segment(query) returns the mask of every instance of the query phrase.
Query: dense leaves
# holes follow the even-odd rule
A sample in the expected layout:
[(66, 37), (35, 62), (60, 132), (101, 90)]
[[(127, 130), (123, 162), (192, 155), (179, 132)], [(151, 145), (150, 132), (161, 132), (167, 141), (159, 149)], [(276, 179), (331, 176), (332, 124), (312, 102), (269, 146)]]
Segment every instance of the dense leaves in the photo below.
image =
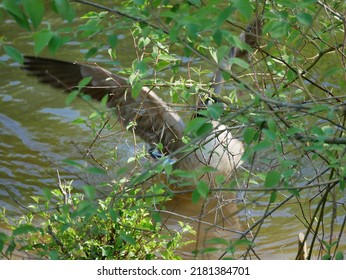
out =
[[(50, 8), (70, 25), (64, 29), (55, 27), (54, 23), (42, 24), (43, 19), (49, 21), (44, 1), (17, 1), (3, 0), (1, 8), (7, 16), (30, 34), (34, 52), (37, 56), (47, 49), (51, 53), (57, 53), (64, 44), (76, 40), (83, 42), (83, 53), (86, 59), (106, 57), (113, 68), (120, 69), (129, 77), (132, 98), (137, 98), (144, 85), (168, 93), (164, 98), (181, 112), (187, 123), (182, 140), (193, 153), (196, 149), (193, 139), (207, 137), (212, 129), (212, 120), (218, 120), (232, 128), (232, 134), (241, 138), (245, 145), (243, 168), (228, 178), (221, 177), (212, 170), (203, 171), (215, 178), (217, 189), (203, 181), (200, 170), (173, 170), (174, 159), (163, 156), (155, 165), (137, 170), (120, 182), (136, 185), (147, 180), (157, 173), (164, 173), (169, 184), (152, 189), (150, 195), (170, 197), (169, 185), (177, 185), (178, 190), (188, 191), (191, 186), (187, 182), (195, 182), (190, 196), (194, 204), (206, 200), (221, 189), (228, 194), (236, 189), (241, 194), (244, 213), (249, 213), (248, 207), (259, 208), (264, 214), (255, 223), (247, 222), (248, 228), (235, 242), (221, 238), (211, 238), (209, 245), (220, 245), (227, 256), (234, 257), (236, 244), (245, 248), (237, 257), (248, 258), (255, 249), (256, 237), (260, 235), (263, 223), (277, 209), (296, 204), (294, 216), (298, 217), (297, 222), (311, 239), (309, 257), (317, 251), (317, 259), (344, 259), (345, 238), (342, 233), (346, 223), (345, 202), (346, 153), (345, 74), (345, 1), (288, 0), (268, 1), (232, 0), (226, 3), (222, 1), (185, 1), (173, 4), (168, 1), (126, 1), (121, 4), (108, 3), (99, 5), (100, 10), (90, 6), (90, 12), (78, 17), (78, 1), (52, 0)], [(73, 214), (64, 206), (66, 211), (48, 216), (45, 232), (51, 227), (49, 246), (52, 252), (44, 251), (45, 258), (94, 258), (98, 257), (153, 258), (158, 249), (152, 241), (157, 237), (161, 245), (174, 248), (180, 236), (174, 236), (171, 243), (158, 233), (158, 226), (147, 217), (159, 222), (159, 215), (150, 211), (153, 199), (141, 202), (122, 196), (115, 208), (109, 200), (96, 202), (95, 194), (89, 185), (84, 189), (87, 200), (80, 199)], [(31, 222), (13, 228), (13, 237), (4, 234), (0, 234), (0, 250), (12, 251), (18, 241), (14, 237), (29, 234), (37, 237), (40, 232)], [(238, 38), (241, 32), (249, 32), (248, 25), (255, 18), (262, 18), (262, 33), (255, 36), (259, 41), (255, 50)], [(134, 44), (126, 48), (125, 54), (134, 53), (132, 65), (122, 65), (118, 55), (120, 37), (130, 29)], [(99, 131), (95, 128), (111, 129), (104, 112), (97, 111), (86, 121), (79, 119), (74, 122), (86, 124), (99, 137)], [(23, 56), (10, 39), (3, 38), (1, 42), (4, 53), (14, 61), (22, 64)], [(222, 73), (224, 89), (221, 96), (215, 96), (217, 85), (212, 83), (212, 73), (218, 68)], [(142, 167), (143, 159), (148, 159), (148, 151), (144, 147), (126, 162)], [(87, 78), (80, 82), (78, 90), (67, 95), (66, 103), (71, 104), (91, 80)], [(66, 161), (80, 169), (90, 173), (102, 174), (108, 166), (100, 164), (101, 168), (87, 168), (75, 161)], [(230, 47), (249, 52), (247, 57), (229, 58)], [(148, 251), (139, 257), (139, 248), (148, 243)], [(71, 248), (70, 240), (77, 237), (79, 246)], [(126, 128), (130, 131), (137, 125), (134, 119)], [(206, 104), (196, 112), (196, 106), (201, 100)], [(79, 236), (82, 227), (88, 228), (87, 234)], [(138, 195), (135, 189), (125, 194)], [(216, 246), (205, 249), (219, 251)], [(114, 151), (111, 158), (118, 160)], [(156, 143), (159, 151), (162, 144)], [(94, 120), (101, 122), (98, 127)]]

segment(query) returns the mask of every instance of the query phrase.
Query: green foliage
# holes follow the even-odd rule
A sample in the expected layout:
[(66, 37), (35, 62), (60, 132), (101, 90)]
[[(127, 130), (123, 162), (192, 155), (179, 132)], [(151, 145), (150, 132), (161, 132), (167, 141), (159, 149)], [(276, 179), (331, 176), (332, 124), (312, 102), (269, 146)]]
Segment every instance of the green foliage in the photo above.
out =
[[(164, 232), (161, 225), (152, 209), (153, 204), (137, 198), (140, 190), (131, 190), (121, 194), (117, 190), (107, 198), (101, 199), (95, 198), (95, 188), (90, 186), (84, 186), (84, 193), (73, 193), (67, 204), (63, 201), (66, 194), (53, 190), (50, 194), (50, 199), (45, 202), (46, 210), (53, 209), (56, 204), (58, 211), (44, 211), (38, 202), (29, 206), (37, 214), (24, 216), (13, 224), (6, 220), (8, 227), (13, 230), (11, 236), (0, 232), (0, 250), (4, 256), (10, 258), (15, 250), (26, 252), (39, 259), (155, 259), (178, 259), (175, 250), (187, 243), (182, 240), (184, 234), (193, 230), (188, 226), (182, 226), (182, 231), (170, 235)], [(71, 185), (61, 186), (62, 189), (71, 191)], [(0, 217), (4, 219), (4, 212)], [(155, 201), (160, 202), (159, 197)], [(42, 196), (40, 199), (45, 200)]]
[[(223, 250), (233, 257), (237, 254), (237, 244), (245, 247), (242, 258), (257, 256), (254, 245), (265, 223), (273, 212), (286, 206), (300, 219), (295, 221), (310, 233), (312, 250), (320, 250), (321, 259), (343, 259), (344, 255), (339, 248), (344, 242), (341, 232), (345, 225), (344, 197), (346, 172), (345, 95), (344, 15), (345, 1), (319, 1), (313, 0), (295, 1), (283, 0), (263, 2), (246, 0), (218, 1), (186, 1), (174, 4), (168, 1), (126, 1), (118, 5), (112, 2), (101, 11), (89, 11), (76, 19), (78, 7), (73, 1), (51, 0), (53, 11), (68, 23), (68, 27), (56, 27), (53, 21), (42, 25), (46, 12), (43, 1), (3, 0), (1, 9), (22, 28), (30, 33), (34, 53), (38, 55), (45, 50), (56, 54), (69, 41), (79, 41), (87, 59), (98, 57), (111, 57), (109, 64), (128, 76), (133, 99), (138, 97), (143, 86), (169, 93), (163, 98), (184, 114), (188, 110), (183, 140), (187, 146), (184, 151), (194, 152), (198, 147), (196, 140), (207, 139), (212, 129), (212, 120), (218, 120), (232, 128), (232, 134), (245, 142), (244, 166), (229, 177), (217, 175), (213, 170), (179, 170), (164, 162), (168, 158), (149, 166), (142, 163), (148, 156), (147, 149), (137, 149), (137, 153), (124, 160), (125, 164), (135, 164), (135, 169), (123, 181), (136, 185), (147, 181), (156, 173), (165, 172), (166, 179), (181, 191), (195, 183), (195, 188), (191, 192), (192, 202), (196, 204), (215, 194), (214, 186), (199, 180), (205, 172), (215, 177), (216, 185), (228, 194), (230, 190), (246, 190), (239, 207), (246, 213), (251, 206), (264, 215), (257, 217), (246, 217), (248, 229), (239, 234), (238, 240), (219, 238), (211, 239), (209, 244), (218, 245), (206, 248), (202, 253)], [(43, 215), (47, 222), (39, 227), (30, 215), (13, 228), (12, 235), (0, 234), (0, 249), (8, 256), (19, 243), (26, 250), (37, 250), (44, 258), (154, 258), (159, 249), (153, 242), (171, 248), (163, 258), (173, 257), (180, 235), (171, 237), (170, 241), (159, 232), (160, 218), (158, 213), (151, 211), (152, 202), (168, 189), (165, 185), (155, 184), (149, 187), (147, 203), (135, 200), (138, 190), (132, 190), (104, 200), (97, 200), (92, 187), (88, 186), (84, 189), (86, 199), (77, 195), (73, 197), (73, 204), (61, 205), (58, 212)], [(222, 71), (224, 88), (220, 100), (226, 105), (210, 104), (198, 112), (198, 117), (189, 119), (198, 101), (216, 97), (210, 75), (217, 68)], [(255, 15), (263, 18), (263, 26), (258, 49), (254, 50), (238, 38)], [(112, 129), (104, 109), (93, 112), (88, 120), (80, 118), (73, 122), (90, 127), (96, 140), (101, 130)], [(12, 60), (22, 64), (23, 56), (10, 39), (1, 38), (1, 47)], [(67, 96), (66, 103), (70, 104), (78, 96), (87, 102), (89, 97), (83, 94), (83, 89), (91, 80), (87, 78), (79, 82), (78, 89)], [(100, 175), (105, 169), (87, 167), (77, 161), (64, 161), (78, 170)], [(249, 51), (249, 58), (227, 58), (231, 47)], [(132, 36), (133, 46), (120, 47), (123, 34)], [(134, 52), (132, 63), (122, 66), (121, 56), (127, 56)], [(127, 125), (127, 130), (133, 131), (137, 124), (135, 118)], [(243, 236), (255, 231), (254, 238), (244, 241)], [(111, 151), (113, 160), (118, 164), (118, 151)], [(324, 241), (326, 235), (337, 236), (335, 241)], [(142, 246), (148, 249), (142, 254), (138, 249)], [(156, 143), (158, 150), (162, 150), (162, 143)], [(106, 97), (101, 104), (108, 103)], [(121, 169), (121, 176), (127, 172)]]

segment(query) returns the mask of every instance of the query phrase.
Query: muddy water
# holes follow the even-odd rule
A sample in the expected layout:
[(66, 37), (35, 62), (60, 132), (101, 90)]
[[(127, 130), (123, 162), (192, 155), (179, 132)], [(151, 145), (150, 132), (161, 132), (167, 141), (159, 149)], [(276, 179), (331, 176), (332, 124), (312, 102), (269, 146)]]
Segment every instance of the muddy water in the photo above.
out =
[[(81, 174), (62, 161), (66, 159), (82, 160), (94, 137), (91, 130), (87, 126), (72, 124), (72, 121), (79, 117), (87, 118), (94, 110), (78, 99), (72, 105), (66, 106), (64, 96), (60, 91), (39, 84), (20, 70), (19, 65), (12, 63), (6, 55), (1, 55), (0, 60), (0, 94), (0, 208), (5, 208), (8, 216), (17, 217), (29, 210), (28, 206), (33, 202), (31, 196), (40, 194), (44, 188), (52, 189), (57, 187), (56, 169), (59, 169), (62, 180), (73, 180), (76, 188), (86, 183), (99, 185), (110, 180), (109, 177), (92, 177)], [(236, 238), (247, 228), (255, 223), (263, 216), (267, 203), (266, 199), (247, 204), (241, 199), (241, 192), (226, 200), (222, 209), (216, 212), (212, 209), (221, 202), (215, 199), (205, 208), (204, 204), (194, 205), (188, 196), (178, 196), (167, 205), (167, 211), (162, 213), (168, 220), (168, 229), (173, 230), (179, 229), (175, 221), (183, 220), (192, 224), (197, 232), (198, 242), (183, 249), (181, 255), (185, 258), (193, 258), (191, 251), (204, 246), (205, 240), (214, 237)], [(298, 202), (292, 198), (289, 204), (276, 211), (262, 224), (260, 232), (256, 238), (256, 254), (262, 259), (294, 259), (297, 251), (297, 235), (306, 229), (295, 216), (300, 214)], [(115, 173), (117, 168), (126, 164), (126, 159), (133, 155), (135, 145), (131, 134), (121, 134), (121, 142), (117, 133), (121, 129), (115, 125), (113, 135), (104, 139), (101, 144), (96, 147), (95, 154), (101, 154), (111, 150), (117, 150), (118, 158), (113, 167)], [(32, 54), (32, 49), (13, 22), (7, 22), (1, 25), (2, 32), (22, 51)], [(57, 56), (67, 60), (83, 60), (83, 50), (74, 46), (78, 41), (64, 47)], [(129, 65), (134, 54), (127, 51), (132, 45), (131, 39), (125, 34), (120, 34), (120, 44), (118, 53), (127, 53), (121, 60), (124, 65)], [(222, 253), (213, 253), (212, 258), (218, 258)], [(201, 213), (209, 212), (201, 219)], [(0, 224), (0, 231), (4, 231), (3, 225)], [(344, 213), (339, 213), (340, 220)], [(101, 55), (99, 61), (105, 60)], [(286, 198), (283, 193), (281, 199)], [(331, 215), (327, 211), (326, 216)], [(255, 193), (254, 198), (259, 196)]]

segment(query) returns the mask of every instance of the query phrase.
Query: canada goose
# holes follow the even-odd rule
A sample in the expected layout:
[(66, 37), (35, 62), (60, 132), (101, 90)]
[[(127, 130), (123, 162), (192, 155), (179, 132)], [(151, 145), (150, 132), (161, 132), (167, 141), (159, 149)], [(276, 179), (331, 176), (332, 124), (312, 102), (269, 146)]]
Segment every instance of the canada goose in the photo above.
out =
[[(204, 165), (212, 167), (225, 176), (229, 176), (240, 163), (244, 149), (241, 141), (234, 138), (226, 126), (215, 121), (211, 121), (214, 130), (204, 139), (197, 143), (199, 148), (187, 154), (183, 153), (177, 153), (184, 145), (182, 139), (185, 127), (184, 122), (175, 110), (170, 107), (155, 94), (151, 88), (143, 87), (136, 100), (131, 95), (131, 87), (126, 79), (96, 65), (85, 63), (73, 63), (53, 59), (29, 56), (25, 56), (23, 68), (31, 75), (36, 76), (40, 82), (49, 84), (54, 87), (63, 89), (68, 92), (76, 89), (82, 78), (91, 77), (90, 83), (81, 91), (99, 101), (108, 95), (108, 106), (114, 108), (121, 122), (126, 126), (131, 121), (135, 123), (134, 129), (135, 133), (150, 145), (162, 144), (164, 154), (169, 155), (173, 153), (177, 160), (175, 166), (180, 169), (193, 170)], [(249, 33), (245, 33), (243, 40), (255, 48), (258, 31), (254, 32), (248, 28)], [(239, 57), (243, 56), (247, 53), (233, 47), (229, 55)], [(215, 80), (219, 85), (222, 81), (222, 75), (217, 69)], [(256, 20), (253, 25), (259, 30), (259, 21)]]

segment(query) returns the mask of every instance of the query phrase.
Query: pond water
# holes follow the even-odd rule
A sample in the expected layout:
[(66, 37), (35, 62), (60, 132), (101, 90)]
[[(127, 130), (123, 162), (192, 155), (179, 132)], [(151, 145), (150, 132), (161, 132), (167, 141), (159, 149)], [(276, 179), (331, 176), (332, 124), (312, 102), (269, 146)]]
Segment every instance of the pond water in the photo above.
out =
[[(12, 217), (18, 217), (28, 210), (28, 205), (33, 203), (31, 196), (41, 194), (44, 188), (52, 189), (57, 187), (57, 177), (56, 172), (58, 168), (62, 180), (74, 180), (74, 184), (77, 188), (85, 183), (97, 185), (110, 180), (112, 178), (99, 176), (87, 176), (79, 173), (63, 161), (67, 159), (82, 160), (86, 150), (92, 143), (94, 136), (88, 127), (78, 124), (73, 124), (72, 121), (79, 117), (87, 118), (93, 111), (92, 106), (86, 106), (82, 100), (75, 100), (72, 105), (66, 106), (64, 95), (60, 91), (38, 83), (35, 79), (26, 75), (16, 63), (11, 63), (7, 55), (1, 55), (0, 62), (0, 129), (0, 208), (5, 208), (8, 215)], [(262, 259), (294, 259), (297, 252), (297, 238), (299, 232), (305, 232), (305, 227), (296, 217), (301, 215), (300, 206), (296, 199), (291, 199), (285, 206), (276, 211), (264, 221), (260, 233), (256, 239), (256, 254)], [(232, 207), (227, 209), (229, 215), (234, 216), (227, 228), (239, 231), (254, 223), (263, 216), (267, 202), (260, 200), (244, 208), (244, 204), (238, 207), (236, 202), (232, 202)], [(121, 130), (115, 126), (113, 134), (103, 140), (101, 144), (96, 147), (95, 154), (115, 149), (120, 159), (114, 167), (116, 171), (118, 164), (126, 164), (126, 159), (133, 153), (134, 145), (133, 138), (130, 133), (122, 135), (120, 141), (117, 132)], [(32, 54), (32, 46), (26, 42), (24, 35), (14, 22), (8, 21), (0, 26), (2, 34), (13, 40), (13, 44), (23, 52)], [(173, 210), (170, 216), (172, 221), (182, 216), (191, 216), (198, 215), (198, 208), (183, 196), (171, 202), (169, 206)], [(123, 64), (128, 66), (134, 55), (134, 51), (129, 50), (133, 43), (128, 34), (120, 34), (118, 54), (125, 54), (120, 58)], [(63, 47), (56, 57), (65, 60), (83, 60), (83, 50), (74, 46), (80, 43), (76, 42)], [(214, 228), (205, 232), (211, 232), (211, 236), (233, 236), (238, 234), (227, 232), (221, 233)], [(185, 248), (181, 254), (185, 257), (190, 258), (194, 246)], [(4, 225), (0, 224), (0, 231), (5, 231)], [(338, 219), (342, 217), (345, 213), (338, 213)], [(345, 199), (341, 198), (340, 202), (345, 204)], [(104, 57), (100, 55), (99, 60), (103, 61)], [(279, 194), (283, 200), (285, 194)], [(346, 244), (345, 236), (342, 243)], [(210, 217), (210, 223), (215, 223)], [(346, 250), (345, 245), (340, 250)], [(115, 117), (111, 122), (116, 123)], [(326, 212), (326, 217), (331, 214)]]

